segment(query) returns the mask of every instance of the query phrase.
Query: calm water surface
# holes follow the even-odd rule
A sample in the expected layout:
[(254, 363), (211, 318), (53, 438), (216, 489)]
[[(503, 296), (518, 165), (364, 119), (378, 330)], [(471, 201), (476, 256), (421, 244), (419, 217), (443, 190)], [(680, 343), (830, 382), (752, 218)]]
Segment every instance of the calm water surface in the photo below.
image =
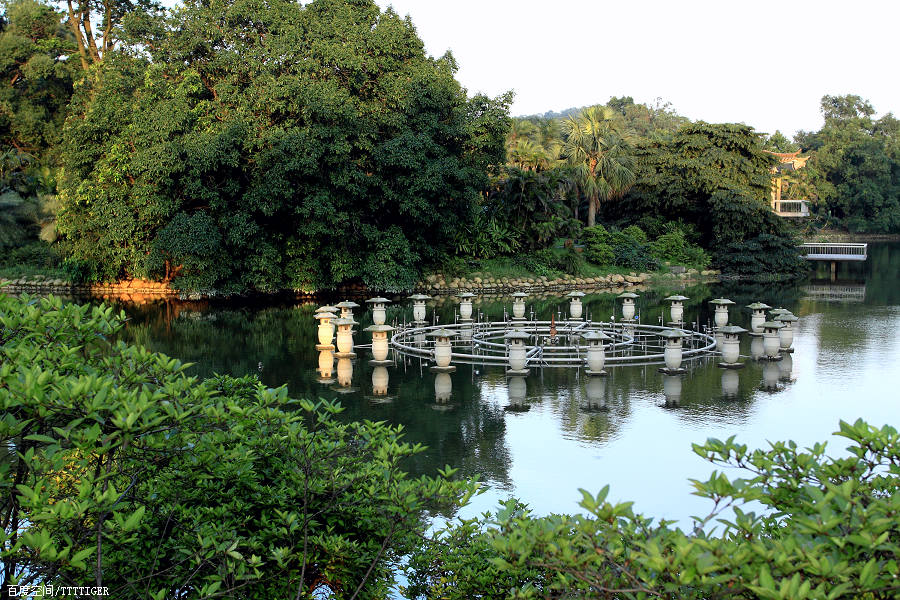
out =
[[(864, 419), (876, 425), (900, 424), (900, 244), (871, 244), (866, 264), (841, 264), (834, 282), (824, 263), (807, 281), (794, 284), (753, 284), (729, 282), (683, 288), (657, 288), (641, 292), (638, 307), (642, 322), (658, 324), (664, 297), (677, 291), (691, 298), (685, 305), (685, 318), (705, 324), (711, 317), (707, 300), (724, 295), (742, 306), (757, 301), (787, 308), (799, 316), (792, 355), (780, 363), (748, 363), (741, 371), (722, 371), (713, 360), (690, 362), (687, 374), (666, 385), (656, 366), (611, 368), (606, 379), (590, 382), (583, 372), (567, 369), (534, 369), (524, 381), (509, 380), (502, 368), (462, 365), (449, 377), (452, 390), (447, 401), (435, 399), (446, 394), (447, 378), (437, 379), (418, 359), (402, 360), (388, 370), (388, 395), (373, 396), (373, 373), (367, 349), (352, 364), (351, 386), (319, 382), (314, 305), (166, 301), (142, 306), (124, 305), (131, 318), (126, 335), (131, 340), (195, 364), (196, 375), (257, 373), (266, 385), (287, 385), (292, 395), (339, 399), (346, 408), (343, 418), (383, 420), (404, 426), (408, 441), (425, 443), (429, 449), (407, 466), (414, 473), (430, 473), (446, 464), (458, 467), (463, 475), (477, 476), (491, 488), (464, 510), (467, 516), (494, 508), (501, 499), (515, 495), (541, 514), (578, 511), (579, 487), (594, 492), (609, 483), (613, 500), (635, 500), (635, 509), (650, 516), (687, 521), (691, 515), (707, 513), (710, 505), (693, 495), (689, 478), (704, 478), (713, 467), (692, 453), (691, 443), (733, 435), (752, 447), (765, 446), (768, 440), (793, 439), (804, 446), (827, 438), (832, 453), (839, 453), (846, 444), (832, 435), (840, 420)], [(615, 308), (614, 294), (586, 296), (586, 308), (596, 320), (607, 320)], [(567, 305), (565, 298), (536, 298), (527, 302), (542, 319)], [(475, 306), (491, 318), (501, 317), (510, 300), (490, 299)], [(450, 299), (429, 304), (443, 322), (453, 321), (457, 301)], [(412, 310), (406, 301), (388, 311), (388, 319), (409, 320)], [(732, 322), (749, 328), (749, 310), (732, 307)], [(357, 308), (358, 330), (372, 323), (370, 315)], [(749, 339), (744, 340), (741, 354), (749, 354)], [(370, 340), (358, 331), (357, 342)]]

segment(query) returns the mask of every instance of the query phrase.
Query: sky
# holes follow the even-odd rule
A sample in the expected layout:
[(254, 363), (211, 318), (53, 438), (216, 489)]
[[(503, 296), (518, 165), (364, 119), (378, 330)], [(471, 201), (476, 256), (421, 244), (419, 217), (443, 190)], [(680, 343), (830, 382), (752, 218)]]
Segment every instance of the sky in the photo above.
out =
[(879, 117), (887, 112), (900, 113), (900, 79), (897, 75), (897, 62), (900, 57), (900, 0), (809, 1), (805, 0), (616, 0), (375, 0), (383, 8), (390, 4), (399, 15), (409, 15), (430, 55), (440, 56), (450, 49), (458, 64), (457, 78), (470, 94), (482, 92), (494, 97), (510, 89), (516, 93), (511, 115), (520, 116), (606, 102), (612, 96), (632, 96), (636, 102), (653, 104), (659, 97), (689, 119), (713, 122), (743, 122), (766, 134), (778, 130), (790, 136), (799, 130), (817, 130), (823, 125), (818, 103), (823, 95), (856, 94), (871, 102)]

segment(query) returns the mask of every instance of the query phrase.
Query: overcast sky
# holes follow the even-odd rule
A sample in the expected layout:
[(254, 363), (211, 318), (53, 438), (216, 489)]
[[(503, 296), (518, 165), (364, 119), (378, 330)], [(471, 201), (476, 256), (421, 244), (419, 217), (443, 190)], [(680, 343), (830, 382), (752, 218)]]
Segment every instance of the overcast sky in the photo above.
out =
[(610, 96), (632, 96), (636, 102), (652, 103), (657, 97), (672, 103), (674, 110), (692, 119), (714, 122), (743, 122), (769, 134), (777, 129), (789, 135), (799, 130), (816, 130), (822, 125), (818, 102), (823, 94), (856, 94), (871, 101), (879, 116), (887, 112), (900, 113), (900, 81), (897, 62), (900, 57), (900, 0), (781, 0), (615, 0), (376, 0), (381, 7), (392, 5), (397, 13), (410, 16), (430, 55), (439, 56), (450, 49), (459, 64), (458, 80), (470, 91), (496, 95), (510, 89), (516, 92), (511, 114), (522, 115), (606, 102)]

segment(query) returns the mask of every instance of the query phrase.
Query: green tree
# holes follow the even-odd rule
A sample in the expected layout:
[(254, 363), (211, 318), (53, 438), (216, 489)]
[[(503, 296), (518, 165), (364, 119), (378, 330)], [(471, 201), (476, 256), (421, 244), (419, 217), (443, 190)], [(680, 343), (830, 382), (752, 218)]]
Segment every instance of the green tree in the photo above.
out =
[[(438, 262), (451, 247), (454, 233), (488, 183), (489, 167), (503, 163), (509, 98), (468, 97), (455, 79), (453, 57), (428, 58), (412, 24), (389, 9), (383, 12), (371, 1), (265, 2), (250, 0), (236, 3), (191, 2), (171, 14), (165, 33), (151, 44), (106, 54), (94, 81), (78, 91), (66, 131), (64, 154), (67, 166), (60, 223), (72, 259), (84, 262), (93, 278), (116, 278), (125, 274), (164, 277), (159, 260), (148, 260), (161, 231), (178, 214), (205, 213), (221, 236), (222, 260), (228, 268), (212, 278), (216, 289), (316, 289), (355, 279), (375, 288), (405, 289), (414, 284), (419, 266)], [(138, 50), (148, 51), (152, 63), (142, 58)]]
[(764, 145), (765, 149), (773, 152), (784, 153), (793, 152), (799, 150), (799, 145), (788, 138), (777, 129), (773, 134), (766, 136)]

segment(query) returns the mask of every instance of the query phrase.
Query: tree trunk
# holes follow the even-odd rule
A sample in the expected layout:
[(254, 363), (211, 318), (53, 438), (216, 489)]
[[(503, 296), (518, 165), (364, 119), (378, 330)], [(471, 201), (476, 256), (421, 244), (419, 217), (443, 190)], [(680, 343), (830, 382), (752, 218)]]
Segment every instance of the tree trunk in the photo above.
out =
[(598, 201), (596, 195), (591, 195), (588, 200), (589, 200), (588, 209), (587, 226), (591, 227), (595, 225), (597, 207)]

